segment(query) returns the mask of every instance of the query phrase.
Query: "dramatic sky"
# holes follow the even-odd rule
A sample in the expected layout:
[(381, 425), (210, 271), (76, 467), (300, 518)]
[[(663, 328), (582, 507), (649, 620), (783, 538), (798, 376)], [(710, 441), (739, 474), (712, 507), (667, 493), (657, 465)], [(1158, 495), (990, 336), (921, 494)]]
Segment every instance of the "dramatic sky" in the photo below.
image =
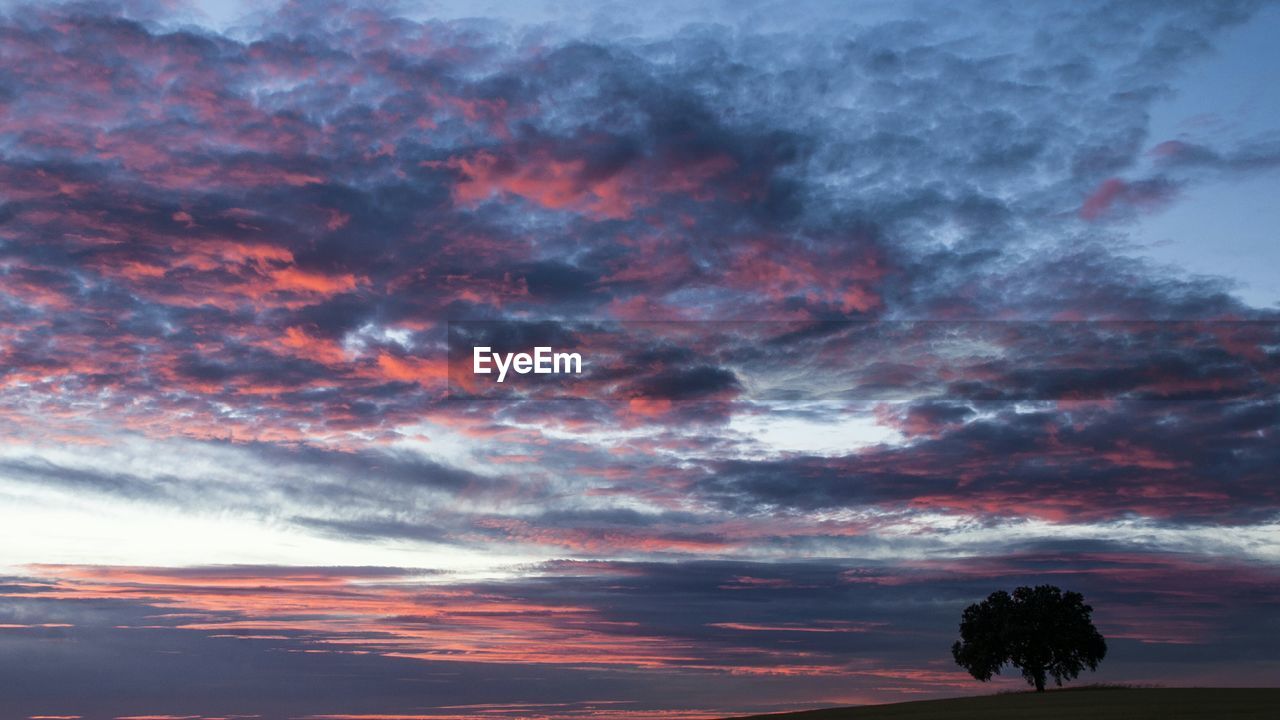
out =
[[(6, 718), (673, 718), (945, 696), (1019, 687), (1017, 677), (981, 686), (951, 662), (960, 610), (994, 590), (1045, 582), (1084, 592), (1111, 652), (1093, 681), (1266, 686), (1280, 678), (1280, 112), (1280, 5), (1243, 2), (332, 3), (142, 2), (0, 5), (0, 715)], [(463, 361), (476, 343), (513, 351), (548, 344), (584, 355), (583, 375), (476, 379)]]

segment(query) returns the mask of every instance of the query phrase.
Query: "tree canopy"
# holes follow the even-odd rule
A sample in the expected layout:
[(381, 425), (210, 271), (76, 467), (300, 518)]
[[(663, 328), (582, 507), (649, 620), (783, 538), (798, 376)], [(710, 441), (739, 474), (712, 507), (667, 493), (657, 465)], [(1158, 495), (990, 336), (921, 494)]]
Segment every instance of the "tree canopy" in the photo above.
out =
[(1095, 670), (1105, 656), (1107, 648), (1105, 640), (1093, 625), (1091, 618), (1092, 606), (1085, 604), (1083, 595), (1048, 585), (1017, 587), (1011, 595), (1003, 591), (994, 592), (981, 602), (971, 605), (964, 611), (960, 625), (961, 640), (952, 645), (952, 654), (956, 662), (978, 680), (987, 682), (1007, 664), (1019, 669), (1025, 679), (1039, 691), (1044, 691), (1047, 677), (1052, 677), (1056, 685), (1076, 678), (1083, 669)]

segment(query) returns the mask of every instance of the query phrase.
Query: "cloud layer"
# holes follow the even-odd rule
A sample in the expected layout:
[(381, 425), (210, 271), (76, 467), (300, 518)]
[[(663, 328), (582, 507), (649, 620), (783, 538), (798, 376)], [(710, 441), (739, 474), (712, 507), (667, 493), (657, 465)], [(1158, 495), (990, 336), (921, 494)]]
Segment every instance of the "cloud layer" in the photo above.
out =
[[(444, 21), (389, 3), (284, 2), (218, 34), (157, 3), (13, 5), (0, 23), (0, 504), (10, 582), (0, 594), (0, 664), (26, 688), (15, 701), (28, 714), (471, 714), (624, 716), (764, 710), (810, 702), (867, 702), (972, 689), (944, 657), (961, 607), (999, 587), (1050, 580), (1086, 592), (1115, 647), (1109, 678), (1224, 684), (1233, 672), (1271, 672), (1278, 533), (1280, 316), (1241, 303), (1228, 281), (1148, 264), (1124, 255), (1126, 227), (1198, 184), (1275, 172), (1275, 138), (1149, 137), (1149, 113), (1185, 67), (1257, 10), (1252, 3), (919, 6), (882, 11), (809, 4), (676, 11), (660, 24), (623, 9), (532, 25), (514, 17)], [(586, 356), (584, 376), (481, 385), (459, 365), (479, 341), (497, 348), (574, 347)], [(136, 659), (93, 674), (120, 652)]]

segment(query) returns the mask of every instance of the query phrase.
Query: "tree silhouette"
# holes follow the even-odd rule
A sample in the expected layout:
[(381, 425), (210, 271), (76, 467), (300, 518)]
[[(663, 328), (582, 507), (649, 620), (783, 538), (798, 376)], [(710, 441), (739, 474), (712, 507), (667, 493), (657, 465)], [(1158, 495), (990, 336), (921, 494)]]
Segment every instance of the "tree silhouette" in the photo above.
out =
[(961, 640), (952, 645), (952, 654), (957, 664), (968, 670), (973, 677), (984, 682), (1000, 672), (1006, 663), (1020, 669), (1024, 678), (1040, 692), (1044, 691), (1046, 678), (1051, 676), (1059, 687), (1066, 680), (1075, 679), (1084, 668), (1095, 671), (1106, 653), (1106, 642), (1091, 621), (1092, 607), (1086, 604), (1082, 595), (1075, 592), (1065, 592), (1052, 585), (1041, 585), (1034, 588), (1022, 586), (1015, 589), (1012, 595), (1003, 591), (994, 592), (983, 602), (971, 605), (964, 611), (960, 627)]

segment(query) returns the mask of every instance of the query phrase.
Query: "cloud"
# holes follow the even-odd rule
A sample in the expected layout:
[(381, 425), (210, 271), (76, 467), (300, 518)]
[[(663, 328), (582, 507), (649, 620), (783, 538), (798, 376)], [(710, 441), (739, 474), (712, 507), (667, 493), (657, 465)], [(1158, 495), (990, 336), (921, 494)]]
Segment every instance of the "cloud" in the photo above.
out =
[[(53, 645), (29, 644), (28, 662), (5, 671), (24, 680), (12, 702), (35, 708), (48, 684), (87, 673), (101, 647), (131, 646), (138, 661), (94, 669), (131, 693), (110, 706), (126, 713), (198, 698), (225, 712), (267, 711), (286, 706), (292, 712), (393, 712), (422, 708), (421, 686), (399, 684), (407, 675), (441, 680), (429, 702), (436, 707), (459, 703), (602, 699), (580, 695), (583, 677), (595, 676), (612, 698), (635, 704), (625, 714), (642, 715), (653, 701), (635, 696), (640, 687), (665, 687), (691, 672), (708, 688), (687, 695), (682, 707), (711, 709), (718, 694), (740, 688), (755, 703), (768, 696), (745, 686), (798, 674), (826, 693), (841, 685), (880, 699), (912, 695), (919, 688), (946, 685), (954, 692), (971, 687), (963, 674), (921, 659), (950, 641), (960, 609), (989, 590), (1049, 574), (1068, 579), (1095, 605), (1095, 617), (1118, 656), (1128, 657), (1123, 677), (1143, 677), (1168, 662), (1193, 663), (1192, 652), (1224, 662), (1267, 646), (1266, 635), (1243, 631), (1274, 603), (1274, 567), (1167, 554), (1136, 554), (1105, 545), (1047, 546), (1002, 558), (970, 558), (898, 565), (862, 559), (801, 563), (547, 563), (506, 579), (468, 581), (411, 569), (226, 567), (184, 568), (33, 567), (22, 592), (4, 591), (8, 613), (31, 613), (58, 620), (57, 633), (89, 648), (57, 674), (47, 674), (45, 662), (63, 654)], [(216, 683), (187, 686), (197, 694), (177, 696), (153, 675), (175, 676), (196, 661)], [(342, 697), (348, 686), (323, 688), (322, 678), (339, 669), (385, 692)], [(314, 687), (304, 699), (281, 695), (269, 680), (285, 676)], [(181, 648), (167, 671), (144, 649)], [(479, 676), (496, 674), (514, 683), (496, 697)], [(73, 708), (92, 686), (76, 681), (62, 697)], [(647, 668), (643, 686), (609, 668)], [(239, 689), (233, 702), (206, 697), (216, 687)], [(549, 694), (540, 694), (525, 682), (548, 683)], [(249, 661), (260, 677), (233, 669)], [(933, 599), (923, 605), (916, 600), (923, 591)], [(1255, 666), (1237, 672), (1266, 672)]]
[[(6, 61), (0, 76), (0, 426), (0, 498), (16, 519), (6, 565), (56, 558), (71, 564), (11, 580), (2, 606), (22, 647), (0, 661), (32, 678), (21, 701), (34, 715), (56, 680), (110, 713), (259, 712), (218, 698), (232, 685), (273, 713), (314, 699), (314, 713), (418, 712), (424, 685), (442, 712), (452, 703), (569, 703), (589, 713), (587, 686), (638, 713), (671, 709), (639, 698), (690, 695), (689, 708), (747, 710), (814, 697), (849, 701), (958, 690), (959, 674), (928, 659), (949, 641), (957, 608), (999, 585), (1057, 578), (1100, 598), (1110, 633), (1132, 654), (1116, 677), (1150, 679), (1164, 658), (1186, 677), (1207, 677), (1212, 662), (1257, 652), (1267, 638), (1241, 630), (1261, 609), (1276, 558), (1277, 320), (1233, 297), (1226, 279), (1190, 276), (1123, 256), (1129, 218), (1180, 201), (1182, 187), (1275, 167), (1270, 138), (1149, 138), (1148, 116), (1185, 67), (1253, 13), (1254, 3), (1040, 6), (927, 4), (921, 12), (754, 4), (524, 23), (519, 17), (443, 21), (402, 5), (286, 2), (221, 33), (197, 26), (164, 3), (15, 5), (0, 18)], [(584, 352), (582, 376), (496, 387), (459, 373), (473, 344), (514, 352), (545, 344)], [(226, 568), (81, 568), (168, 537), (178, 547), (204, 522), (246, 533)], [(22, 530), (96, 519), (104, 540), (67, 559), (55, 535)], [(463, 578), (381, 568), (426, 551), (474, 574)], [(42, 640), (71, 636), (89, 651), (69, 654)], [(272, 555), (306, 556), (303, 568), (275, 567)], [(129, 688), (140, 704), (107, 698), (108, 687)]]

